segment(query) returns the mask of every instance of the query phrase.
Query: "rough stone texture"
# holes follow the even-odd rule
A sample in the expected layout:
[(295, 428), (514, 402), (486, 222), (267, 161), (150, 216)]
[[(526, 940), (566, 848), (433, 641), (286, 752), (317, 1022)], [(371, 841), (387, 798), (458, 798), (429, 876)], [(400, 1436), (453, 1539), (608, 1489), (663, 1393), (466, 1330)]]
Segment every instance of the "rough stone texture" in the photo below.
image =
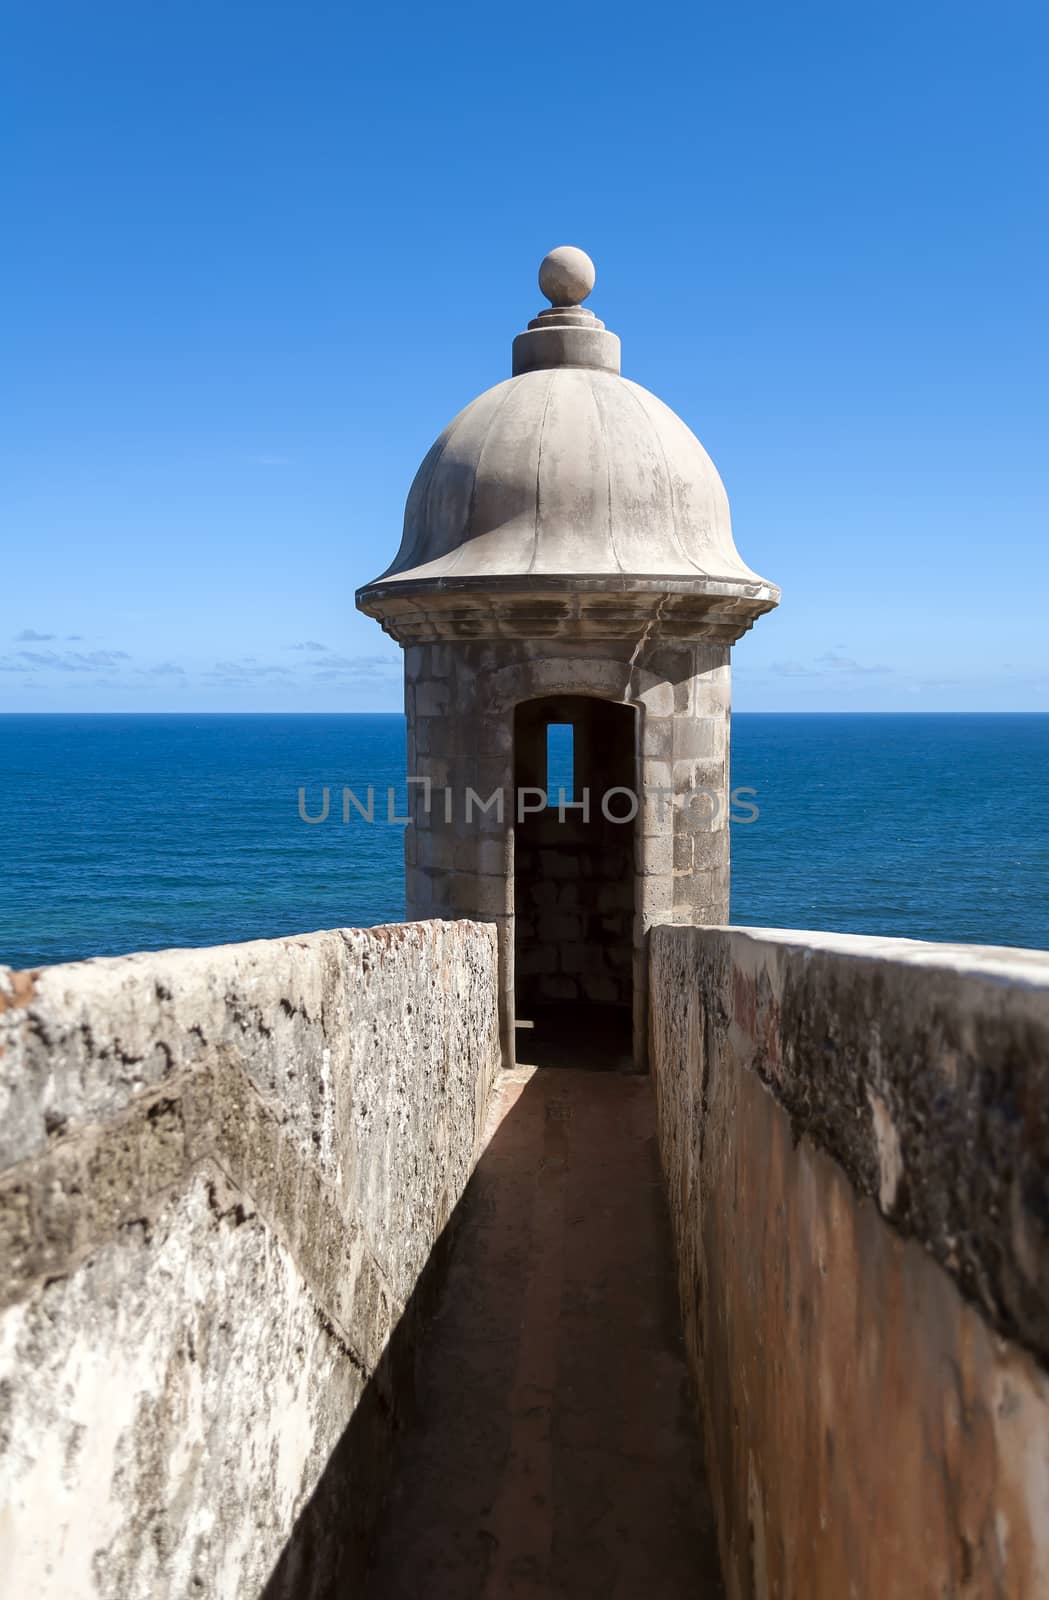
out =
[(1045, 1361), (1047, 1242), (1043, 1189), (1049, 1109), (1049, 957), (1040, 954), (758, 930), (662, 928), (652, 933), (652, 1058), (688, 1346), (703, 1394), (708, 1457), (728, 1592), (739, 1600), (972, 1596), (1027, 1597), (1049, 1593), (1049, 1380), (1035, 1356), (1001, 1331), (1016, 1333)]
[[(515, 906), (515, 710), (525, 702), (552, 697), (594, 696), (638, 709), (637, 748), (627, 756), (640, 802), (634, 835), (632, 958), (636, 1060), (643, 1063), (646, 1043), (647, 932), (656, 922), (723, 922), (728, 914), (728, 817), (729, 651), (725, 645), (603, 641), (600, 645), (566, 638), (555, 641), (513, 640), (436, 643), (409, 647), (404, 654), (409, 773), (433, 786), (428, 798), (422, 781), (413, 790), (411, 823), (406, 830), (406, 897), (409, 915), (465, 917), (494, 921), (500, 932), (503, 1040), (507, 1061), (513, 1061)], [(486, 802), (497, 792), (502, 804), (484, 812), (476, 804), (467, 818), (467, 790)], [(530, 912), (537, 885), (530, 877)]]
[(0, 970), (1, 1228), (5, 1242), (0, 1329), (1, 1595), (141, 1597), (311, 1596), (350, 1591), (382, 1492), (391, 1431), (409, 1400), (422, 1285), (473, 1165), (498, 1064), (495, 937), (490, 927), (442, 922), (87, 962), (28, 974)]

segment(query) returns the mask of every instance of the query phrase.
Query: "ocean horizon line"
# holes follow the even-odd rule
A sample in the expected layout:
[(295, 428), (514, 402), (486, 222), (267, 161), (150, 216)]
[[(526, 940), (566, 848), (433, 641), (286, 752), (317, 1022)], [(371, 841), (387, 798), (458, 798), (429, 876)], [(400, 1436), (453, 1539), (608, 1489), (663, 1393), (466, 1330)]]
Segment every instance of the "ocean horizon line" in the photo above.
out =
[[(317, 709), (303, 710), (285, 707), (278, 709), (239, 709), (155, 710), (140, 708), (135, 709), (93, 710), (72, 709), (0, 710), (0, 719), (71, 717), (141, 718), (262, 717), (405, 717), (404, 711), (392, 709), (348, 710)], [(1049, 709), (927, 709), (923, 708), (867, 709), (794, 708), (789, 710), (741, 709), (733, 708), (733, 717), (875, 717), (937, 718), (942, 717), (1019, 717), (1030, 718), (1049, 717)]]

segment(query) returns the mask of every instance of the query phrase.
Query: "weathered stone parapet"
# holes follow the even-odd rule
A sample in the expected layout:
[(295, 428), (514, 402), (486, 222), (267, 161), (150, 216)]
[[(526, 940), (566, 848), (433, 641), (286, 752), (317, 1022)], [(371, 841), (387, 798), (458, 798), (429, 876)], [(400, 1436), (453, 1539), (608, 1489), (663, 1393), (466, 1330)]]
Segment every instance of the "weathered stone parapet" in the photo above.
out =
[(858, 1600), (973, 1594), (1017, 1598), (1049, 1592), (1049, 1153), (1049, 955), (776, 930), (662, 927), (651, 934), (651, 1054), (689, 1347), (699, 1384), (729, 1592), (742, 1597), (852, 1595)]
[[(317, 1595), (353, 1568), (382, 1488), (385, 1450), (411, 1368), (419, 1285), (471, 1172), (499, 1059), (495, 930), (451, 922), (325, 933), (216, 949), (164, 952), (14, 974), (0, 969), (0, 1085), (4, 1098), (0, 1223), (4, 1244), (0, 1331), (3, 1475), (8, 1505), (0, 1595), (163, 1597), (198, 1593), (257, 1597), (276, 1566), (266, 1597)], [(346, 1515), (313, 1519), (311, 1538), (287, 1544), (300, 1513), (333, 1495)]]
[(806, 1135), (840, 1163), (859, 1192), (874, 1199), (895, 1228), (918, 1239), (955, 1277), (998, 1330), (1025, 1343), (1049, 1363), (1049, 954), (832, 934), (736, 929), (697, 937), (659, 934), (653, 956), (663, 967), (685, 949), (703, 999), (705, 1026), (727, 1029), (744, 1064), (757, 1073), (790, 1115), (795, 1137)]

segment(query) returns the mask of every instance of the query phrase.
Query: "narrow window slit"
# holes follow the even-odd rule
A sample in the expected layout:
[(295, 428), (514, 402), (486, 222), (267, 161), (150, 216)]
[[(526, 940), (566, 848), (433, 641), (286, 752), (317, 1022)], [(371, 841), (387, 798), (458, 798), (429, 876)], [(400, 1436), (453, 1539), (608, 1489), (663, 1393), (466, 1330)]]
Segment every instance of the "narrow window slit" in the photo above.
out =
[(546, 762), (546, 788), (547, 806), (557, 808), (563, 791), (565, 804), (577, 798), (575, 790), (575, 770), (574, 725), (570, 723), (552, 722), (547, 725)]

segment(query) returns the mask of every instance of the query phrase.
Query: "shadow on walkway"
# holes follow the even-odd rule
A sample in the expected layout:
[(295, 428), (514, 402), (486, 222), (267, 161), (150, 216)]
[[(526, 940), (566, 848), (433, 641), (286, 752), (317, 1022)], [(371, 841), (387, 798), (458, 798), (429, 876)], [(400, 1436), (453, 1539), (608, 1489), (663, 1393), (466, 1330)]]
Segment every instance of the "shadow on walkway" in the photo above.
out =
[(631, 1011), (629, 1007), (569, 1002), (531, 1007), (526, 1017), (519, 1016), (515, 1028), (515, 1054), (518, 1062), (529, 1066), (624, 1072), (634, 1072)]
[[(439, 1260), (428, 1271), (265, 1590), (263, 1600), (369, 1596), (369, 1600), (484, 1600), (545, 1596), (576, 1600), (713, 1600), (721, 1594), (713, 1523), (680, 1330), (670, 1230), (656, 1146), (654, 1097), (650, 1078), (569, 1069), (553, 1072), (518, 1069), (501, 1080), (494, 1133), (454, 1218), (455, 1248), (447, 1255), (451, 1226), (435, 1255), (448, 1264), (441, 1293)], [(383, 1485), (389, 1482), (391, 1400), (399, 1396), (393, 1487), (370, 1542)], [(412, 1349), (425, 1322), (416, 1375)], [(411, 1417), (401, 1409), (416, 1377)]]

